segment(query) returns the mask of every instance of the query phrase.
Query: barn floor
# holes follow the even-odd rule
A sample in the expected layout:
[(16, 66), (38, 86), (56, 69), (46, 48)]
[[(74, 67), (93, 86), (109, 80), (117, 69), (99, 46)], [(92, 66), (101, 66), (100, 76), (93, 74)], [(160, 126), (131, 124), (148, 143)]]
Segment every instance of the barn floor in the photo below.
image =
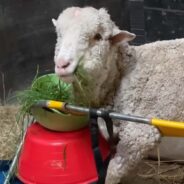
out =
[(145, 184), (143, 183), (150, 184), (184, 184), (184, 165), (180, 164), (172, 163), (173, 162), (168, 163), (164, 162), (160, 162), (160, 166), (159, 163), (157, 161), (149, 160), (144, 160), (140, 165), (139, 170), (138, 168), (138, 173), (137, 175), (126, 180), (126, 184), (132, 184), (130, 183), (139, 184)]
[(18, 109), (17, 106), (12, 105), (10, 105), (5, 106), (0, 106), (0, 160), (8, 160), (12, 158), (21, 134), (21, 128), (20, 123), (18, 124), (16, 120), (17, 118)]
[[(175, 163), (173, 162), (165, 162), (161, 161), (161, 162), (150, 160), (143, 160), (138, 169), (138, 174), (135, 175), (133, 171), (131, 175), (131, 176), (121, 183), (126, 184), (133, 184), (131, 183), (138, 184), (145, 184), (143, 183), (150, 184), (184, 184), (184, 165)], [(17, 144), (19, 141), (21, 134), (22, 127), (21, 123), (17, 123), (16, 120), (18, 110), (18, 106), (10, 106), (6, 105), (8, 106), (0, 106), (0, 160), (8, 160), (12, 158), (14, 154)]]

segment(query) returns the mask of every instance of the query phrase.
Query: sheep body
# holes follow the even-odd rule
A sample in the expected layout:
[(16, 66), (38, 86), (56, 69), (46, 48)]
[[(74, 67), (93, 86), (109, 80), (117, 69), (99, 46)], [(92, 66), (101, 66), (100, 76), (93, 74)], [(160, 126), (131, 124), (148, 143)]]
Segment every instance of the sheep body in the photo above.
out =
[[(184, 39), (157, 42), (143, 45), (144, 46), (130, 46), (125, 42), (133, 39), (134, 35), (120, 30), (111, 20), (107, 11), (103, 9), (97, 10), (91, 7), (84, 8), (72, 7), (64, 11), (57, 20), (53, 20), (58, 37), (55, 52), (55, 67), (56, 72), (61, 78), (65, 80), (72, 77), (77, 65), (82, 64), (83, 68), (93, 80), (94, 84), (93, 92), (91, 90), (90, 99), (91, 105), (99, 107), (103, 105), (108, 108), (109, 106), (116, 111), (124, 113), (144, 116), (180, 120), (184, 117), (184, 94)], [(129, 174), (132, 169), (137, 165), (144, 156), (159, 143), (161, 135), (157, 128), (147, 125), (133, 123), (129, 122), (115, 121), (114, 123), (120, 140), (117, 146), (117, 152), (114, 158), (110, 162), (107, 174), (106, 184), (116, 184), (120, 182), (121, 178)], [(78, 61), (81, 56), (84, 58), (79, 64)], [(100, 35), (100, 39), (96, 39), (96, 34)], [(121, 39), (123, 42), (121, 45)]]
[[(126, 55), (123, 61), (126, 61), (126, 65), (124, 65), (124, 70), (120, 85), (113, 100), (114, 100), (114, 110), (122, 113), (138, 115), (148, 117), (156, 117), (179, 121), (184, 121), (184, 71), (184, 39), (177, 39), (179, 40), (161, 41), (140, 46), (132, 46), (128, 48), (128, 55)], [(159, 132), (147, 126), (133, 123), (127, 123), (121, 122), (119, 125), (119, 136), (120, 140), (117, 151), (117, 156), (110, 163), (108, 173), (109, 178), (107, 183), (113, 183), (114, 178), (110, 175), (117, 175), (116, 178), (119, 176), (125, 176), (127, 171), (132, 169), (141, 159), (144, 156), (159, 142)], [(178, 146), (180, 149), (170, 151), (165, 156), (162, 152), (162, 157), (169, 157), (176, 155), (183, 150), (184, 146), (181, 141), (177, 143), (176, 140), (172, 141), (174, 147)], [(171, 143), (166, 140), (164, 146), (169, 148)], [(129, 165), (125, 171), (122, 169), (118, 169), (119, 173), (113, 168), (125, 168), (125, 166)], [(132, 164), (126, 164), (125, 161), (128, 161)], [(127, 158), (127, 160), (123, 160), (123, 158)], [(118, 158), (121, 162), (117, 161)], [(140, 147), (141, 143), (143, 147)], [(140, 145), (137, 148), (136, 145)], [(175, 159), (179, 159), (176, 156)]]
[[(117, 93), (115, 103), (117, 107), (119, 106), (126, 113), (134, 113), (138, 115), (143, 115), (149, 117), (156, 117), (172, 119), (179, 120), (181, 121), (184, 116), (184, 104), (183, 106), (184, 98), (184, 43), (184, 39), (175, 39), (177, 40), (160, 41), (140, 46), (134, 46), (130, 47), (131, 56), (125, 58), (127, 64), (124, 68), (124, 73), (121, 82), (120, 86)], [(130, 71), (129, 67), (133, 62), (134, 64)], [(121, 101), (117, 100), (121, 98)]]

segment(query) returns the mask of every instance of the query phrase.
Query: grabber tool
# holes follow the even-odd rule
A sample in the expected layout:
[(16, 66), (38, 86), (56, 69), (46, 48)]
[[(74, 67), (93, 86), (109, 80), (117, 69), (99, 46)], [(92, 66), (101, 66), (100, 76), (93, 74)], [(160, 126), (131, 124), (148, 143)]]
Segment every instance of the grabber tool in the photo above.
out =
[[(138, 116), (123, 114), (111, 111), (109, 111), (109, 116), (111, 119), (115, 119), (133, 122), (137, 123), (141, 123), (155, 126), (158, 128), (163, 136), (180, 137), (184, 137), (184, 122), (179, 122), (167, 120), (160, 119), (154, 118), (147, 118)], [(98, 117), (101, 117), (104, 113), (105, 110), (89, 108), (78, 106), (73, 105), (66, 103), (58, 101), (46, 100), (47, 101), (43, 100), (44, 101), (40, 101), (34, 105), (36, 106), (43, 107), (52, 109), (56, 109), (64, 112), (67, 113), (78, 115), (88, 115), (91, 109), (95, 112)]]

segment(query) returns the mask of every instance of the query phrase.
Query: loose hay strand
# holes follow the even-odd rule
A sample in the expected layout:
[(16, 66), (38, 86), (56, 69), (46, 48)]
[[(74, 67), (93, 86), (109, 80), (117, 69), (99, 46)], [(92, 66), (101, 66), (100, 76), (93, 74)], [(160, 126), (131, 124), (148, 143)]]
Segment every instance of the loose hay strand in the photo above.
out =
[(184, 178), (184, 166), (179, 164), (174, 163), (172, 164), (169, 163), (169, 164), (162, 161), (160, 161), (160, 166), (158, 171), (158, 161), (156, 161), (146, 160), (141, 166), (139, 170), (138, 175), (143, 180), (147, 181), (148, 180), (153, 180), (162, 184), (171, 184), (175, 183), (179, 184), (183, 184)]
[(73, 91), (75, 93), (74, 97), (76, 94), (75, 103), (79, 105), (84, 105), (89, 107), (90, 105), (90, 100), (92, 93), (94, 85), (93, 81), (84, 69), (82, 64), (81, 63), (84, 58), (82, 56), (79, 61), (79, 64), (74, 74), (74, 80), (75, 80), (73, 84)]
[(2, 72), (1, 71), (2, 81), (3, 95), (3, 99), (2, 104), (5, 105), (6, 103), (6, 94), (5, 81), (4, 73)]
[(160, 165), (160, 150), (158, 145), (157, 147), (157, 152), (158, 164), (158, 173), (159, 175)]

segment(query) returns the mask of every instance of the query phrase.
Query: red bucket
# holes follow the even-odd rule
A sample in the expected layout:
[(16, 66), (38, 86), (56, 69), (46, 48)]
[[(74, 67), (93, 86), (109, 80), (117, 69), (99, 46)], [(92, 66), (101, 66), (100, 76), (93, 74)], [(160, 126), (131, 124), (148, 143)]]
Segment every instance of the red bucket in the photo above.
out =
[[(92, 147), (91, 140), (91, 135), (88, 127), (77, 131), (67, 132), (56, 132), (46, 129), (39, 125), (40, 124), (35, 123), (30, 126), (27, 131), (24, 144), (21, 152), (18, 164), (18, 176), (20, 180), (24, 183), (29, 184), (87, 184), (98, 180), (98, 176), (95, 163)], [(99, 143), (99, 147), (102, 155), (103, 161), (108, 157), (110, 153), (109, 146), (105, 140), (100, 134)]]

